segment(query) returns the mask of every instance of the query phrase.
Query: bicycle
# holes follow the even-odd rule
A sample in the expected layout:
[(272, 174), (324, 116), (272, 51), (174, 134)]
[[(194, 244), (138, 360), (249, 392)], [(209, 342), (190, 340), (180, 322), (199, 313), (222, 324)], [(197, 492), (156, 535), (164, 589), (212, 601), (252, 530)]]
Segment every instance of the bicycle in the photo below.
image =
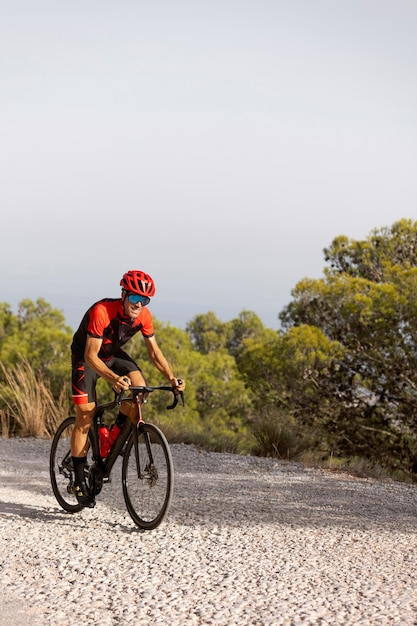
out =
[[(85, 473), (86, 481), (94, 495), (98, 495), (106, 482), (109, 482), (112, 469), (119, 455), (123, 456), (122, 469), (122, 483), (124, 500), (129, 514), (137, 526), (145, 530), (155, 529), (165, 518), (170, 506), (173, 494), (174, 474), (172, 456), (167, 440), (160, 428), (143, 420), (142, 415), (142, 402), (144, 397), (156, 391), (170, 391), (174, 394), (173, 402), (166, 409), (171, 410), (177, 406), (179, 396), (184, 406), (183, 392), (175, 392), (171, 386), (138, 386), (129, 388), (132, 397), (122, 398), (124, 392), (115, 395), (113, 401), (97, 406), (88, 436), (89, 445)], [(74, 472), (70, 448), (70, 441), (76, 418), (71, 416), (65, 419), (57, 429), (52, 442), (50, 454), (50, 476), (53, 492), (60, 506), (69, 513), (76, 513), (85, 508), (76, 501), (74, 490)], [(106, 458), (100, 457), (99, 427), (103, 425), (103, 414), (123, 403), (130, 403), (129, 415), (113, 447)]]

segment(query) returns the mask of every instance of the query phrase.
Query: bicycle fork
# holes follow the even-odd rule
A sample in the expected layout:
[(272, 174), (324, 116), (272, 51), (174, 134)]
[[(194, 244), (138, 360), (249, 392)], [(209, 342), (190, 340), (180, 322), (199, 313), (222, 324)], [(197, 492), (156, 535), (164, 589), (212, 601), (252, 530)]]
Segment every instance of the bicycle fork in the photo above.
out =
[[(136, 470), (138, 479), (142, 480), (146, 477), (147, 473), (151, 480), (151, 487), (156, 483), (157, 477), (152, 452), (149, 433), (141, 428), (141, 427), (144, 422), (142, 415), (142, 406), (140, 398), (136, 395), (135, 399), (137, 407), (137, 412), (138, 418), (136, 426), (133, 430), (132, 434), (136, 465)], [(141, 471), (139, 449), (139, 433), (142, 431), (147, 452), (147, 457), (148, 461), (142, 472)]]

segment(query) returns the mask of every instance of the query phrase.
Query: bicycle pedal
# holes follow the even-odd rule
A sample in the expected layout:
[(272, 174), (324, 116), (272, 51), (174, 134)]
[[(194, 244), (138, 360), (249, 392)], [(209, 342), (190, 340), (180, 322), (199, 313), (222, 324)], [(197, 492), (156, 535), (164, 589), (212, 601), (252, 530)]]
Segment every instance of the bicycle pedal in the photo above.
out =
[(103, 483), (111, 483), (111, 478), (109, 477), (104, 477), (103, 479)]

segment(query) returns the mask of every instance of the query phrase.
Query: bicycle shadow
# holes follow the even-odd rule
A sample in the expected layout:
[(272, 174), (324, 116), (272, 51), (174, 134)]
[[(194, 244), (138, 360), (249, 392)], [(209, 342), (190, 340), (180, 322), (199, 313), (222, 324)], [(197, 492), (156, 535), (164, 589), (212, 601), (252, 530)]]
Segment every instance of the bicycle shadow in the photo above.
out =
[(107, 521), (102, 518), (98, 521), (92, 509), (85, 509), (77, 513), (71, 513), (65, 511), (57, 505), (56, 507), (44, 506), (37, 506), (12, 502), (0, 501), (0, 518), (7, 519), (11, 517), (16, 517), (29, 520), (33, 522), (44, 523), (56, 525), (59, 524), (61, 531), (65, 526), (70, 532), (80, 529), (87, 529), (93, 524), (97, 529), (97, 524), (103, 532), (110, 531), (117, 527), (118, 531), (129, 534), (146, 532), (134, 525), (133, 522), (123, 523), (120, 519), (115, 522), (111, 515)]
[[(103, 528), (103, 533), (116, 527), (123, 532), (143, 532), (139, 528), (124, 521), (128, 516), (121, 492), (121, 485), (116, 484), (107, 492), (103, 490), (102, 495), (98, 496), (96, 508), (92, 509), (87, 508), (75, 513), (68, 512), (62, 509), (55, 499), (49, 480), (49, 474), (34, 478), (26, 475), (5, 474), (1, 475), (1, 487), (6, 490), (6, 497), (2, 497), (0, 488), (0, 519), (7, 519), (13, 517), (18, 517), (36, 522), (56, 524), (73, 528), (85, 528), (92, 524), (96, 527)], [(110, 506), (111, 511), (107, 518), (103, 513), (103, 506)], [(34, 504), (33, 500), (38, 500), (40, 504)], [(10, 489), (13, 493), (14, 498), (10, 496)], [(116, 493), (117, 497), (112, 496), (112, 492)]]

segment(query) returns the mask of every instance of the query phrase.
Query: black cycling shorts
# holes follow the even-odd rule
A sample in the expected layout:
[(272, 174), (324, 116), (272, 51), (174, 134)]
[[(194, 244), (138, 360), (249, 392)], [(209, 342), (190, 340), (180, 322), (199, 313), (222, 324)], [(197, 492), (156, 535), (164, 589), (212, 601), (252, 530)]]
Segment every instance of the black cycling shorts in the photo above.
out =
[[(96, 402), (96, 385), (97, 381), (100, 376), (95, 372), (83, 361), (76, 361), (73, 357), (72, 366), (72, 396), (74, 405), (80, 405), (92, 402)], [(134, 360), (123, 350), (119, 350), (112, 358), (105, 362), (108, 368), (120, 376), (127, 375), (133, 371), (142, 371)]]

